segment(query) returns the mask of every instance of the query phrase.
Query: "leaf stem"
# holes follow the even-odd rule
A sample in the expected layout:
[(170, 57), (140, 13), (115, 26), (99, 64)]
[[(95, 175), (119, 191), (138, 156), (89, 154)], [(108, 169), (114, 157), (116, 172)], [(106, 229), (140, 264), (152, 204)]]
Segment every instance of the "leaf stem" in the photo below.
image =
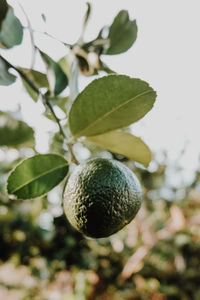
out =
[(51, 104), (47, 95), (42, 93), (35, 85), (25, 74), (23, 71), (13, 65), (9, 62), (1, 55), (0, 54), (0, 58), (6, 63), (8, 67), (13, 69), (18, 72), (18, 73), (28, 84), (42, 99), (44, 103), (45, 106), (48, 107), (52, 114), (59, 128), (60, 133), (63, 138), (63, 140), (65, 140), (68, 147), (71, 158), (71, 161), (75, 163), (75, 164), (79, 164), (73, 152), (72, 145), (68, 140), (66, 133), (64, 131), (59, 118), (57, 117), (52, 105)]
[(67, 143), (68, 148), (71, 156), (71, 161), (78, 165), (79, 165), (79, 163), (76, 158), (73, 151), (72, 144), (71, 143)]

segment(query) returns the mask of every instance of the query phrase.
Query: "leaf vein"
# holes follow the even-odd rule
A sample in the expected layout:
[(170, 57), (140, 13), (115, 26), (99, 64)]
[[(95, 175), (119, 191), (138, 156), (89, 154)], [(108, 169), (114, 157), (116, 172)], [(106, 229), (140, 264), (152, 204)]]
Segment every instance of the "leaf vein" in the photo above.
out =
[(67, 165), (64, 165), (51, 169), (51, 171), (48, 171), (41, 174), (37, 176), (26, 182), (22, 185), (18, 187), (13, 191), (10, 192), (13, 193), (13, 194), (21, 189), (27, 185), (31, 183), (32, 183), (38, 179), (38, 178), (43, 177), (49, 173), (49, 174), (54, 172), (54, 171), (58, 169), (58, 170), (66, 166), (67, 168)]
[(139, 97), (140, 97), (146, 94), (153, 92), (153, 90), (149, 89), (151, 90), (148, 90), (144, 92), (139, 94), (133, 98), (129, 99), (125, 102), (124, 102), (119, 105), (115, 107), (110, 111), (106, 113), (102, 116), (100, 117), (92, 123), (90, 124), (86, 127), (80, 131), (76, 134), (74, 135), (77, 136), (81, 136), (84, 131), (89, 129), (91, 127), (102, 121), (108, 116), (122, 107), (126, 105), (132, 101), (133, 101)]

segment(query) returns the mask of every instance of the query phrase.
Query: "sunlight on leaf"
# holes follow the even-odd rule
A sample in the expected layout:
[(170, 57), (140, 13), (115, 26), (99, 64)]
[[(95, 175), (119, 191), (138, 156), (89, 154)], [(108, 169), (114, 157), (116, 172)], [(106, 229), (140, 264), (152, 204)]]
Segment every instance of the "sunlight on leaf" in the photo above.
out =
[(147, 145), (139, 138), (129, 133), (125, 132), (116, 131), (113, 131), (100, 135), (88, 137), (87, 140), (96, 144), (110, 151), (115, 153), (120, 154), (140, 163), (147, 167), (149, 164), (151, 160), (151, 152)]
[(62, 181), (66, 175), (68, 171), (68, 163), (62, 156), (54, 154), (43, 154), (34, 156), (23, 161), (13, 170), (8, 178), (7, 185), (7, 189), (8, 193), (17, 196), (17, 198), (26, 199), (35, 198), (45, 194)]
[(75, 137), (84, 136), (90, 136), (100, 134), (109, 131), (127, 126), (139, 120), (152, 108), (156, 98), (156, 93), (149, 85), (149, 84), (139, 79), (135, 79), (124, 75), (108, 75), (93, 81), (79, 94), (72, 105), (69, 115), (69, 124), (71, 132)]

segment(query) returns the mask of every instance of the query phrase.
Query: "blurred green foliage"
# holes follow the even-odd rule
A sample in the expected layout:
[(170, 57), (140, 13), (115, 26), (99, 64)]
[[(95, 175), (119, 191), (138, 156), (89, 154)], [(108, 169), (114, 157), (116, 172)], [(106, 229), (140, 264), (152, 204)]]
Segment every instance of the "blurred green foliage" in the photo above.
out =
[[(117, 156), (113, 154), (114, 158), (121, 160), (134, 170), (143, 184), (144, 200), (143, 205), (136, 218), (124, 229), (108, 238), (102, 239), (92, 239), (86, 238), (73, 229), (62, 212), (61, 188), (56, 188), (46, 197), (23, 201), (8, 199), (4, 191), (6, 179), (9, 171), (16, 163), (16, 161), (0, 161), (0, 261), (0, 296), (5, 294), (8, 300), (10, 294), (19, 295), (18, 299), (113, 299), (119, 300), (174, 299), (200, 299), (200, 230), (199, 223), (200, 201), (199, 170), (196, 171), (196, 175), (190, 186), (172, 187), (166, 184), (166, 171), (168, 167), (164, 162), (160, 163), (153, 161), (154, 167), (152, 172), (137, 165), (121, 156)], [(26, 156), (26, 151), (18, 153), (17, 162)], [(167, 196), (170, 190), (173, 196), (170, 201)], [(52, 148), (54, 143), (58, 144), (58, 140), (53, 140)], [(9, 151), (7, 148), (1, 151)], [(166, 197), (163, 191), (165, 187)], [(93, 151), (93, 156), (97, 152)]]

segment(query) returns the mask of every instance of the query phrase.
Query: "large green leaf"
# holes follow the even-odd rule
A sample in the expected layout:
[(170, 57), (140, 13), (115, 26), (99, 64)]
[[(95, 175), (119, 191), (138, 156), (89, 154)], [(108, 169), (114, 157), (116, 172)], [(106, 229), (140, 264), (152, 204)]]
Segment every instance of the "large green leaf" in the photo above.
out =
[(99, 146), (104, 148), (110, 151), (115, 153), (120, 154), (140, 163), (147, 167), (149, 164), (151, 160), (151, 152), (148, 146), (139, 138), (129, 133), (125, 132), (116, 131), (113, 131), (100, 135), (88, 137), (87, 140), (96, 144)]
[(26, 144), (32, 142), (33, 142), (33, 138), (34, 134), (33, 129), (31, 128), (25, 123), (21, 121), (15, 119), (7, 113), (1, 112), (0, 113), (0, 146), (6, 146), (15, 147)]
[(68, 163), (62, 156), (55, 154), (43, 154), (34, 156), (23, 161), (13, 170), (8, 178), (7, 183), (7, 188), (8, 194), (11, 194), (17, 196), (17, 198), (26, 199), (35, 198), (45, 194), (48, 192), (62, 181), (66, 175), (68, 171)]
[(7, 86), (15, 82), (16, 78), (16, 76), (12, 75), (14, 74), (9, 73), (9, 69), (7, 65), (1, 57), (0, 58), (0, 85)]
[[(41, 88), (45, 88), (49, 89), (49, 85), (48, 80), (46, 74), (40, 72), (35, 70), (24, 68), (19, 68), (34, 85), (35, 87), (39, 89)], [(26, 90), (34, 101), (37, 101), (38, 99), (38, 93), (34, 90), (31, 87), (22, 77), (22, 81), (24, 86)]]
[(3, 21), (2, 21), (0, 33), (0, 47), (5, 48), (10, 48), (16, 45), (18, 45), (22, 42), (23, 34), (23, 28), (20, 21), (19, 20), (14, 14), (12, 7), (9, 7), (5, 17)]
[(60, 94), (66, 87), (68, 83), (68, 79), (67, 76), (62, 69), (61, 66), (52, 59), (45, 53), (41, 51), (40, 52), (40, 53), (47, 66), (47, 75), (51, 89), (54, 93), (56, 95)]
[(132, 45), (135, 41), (137, 37), (137, 27), (136, 22), (135, 20), (131, 21), (129, 18), (129, 13), (125, 10), (123, 10), (119, 12), (119, 13), (114, 20), (114, 21), (110, 27), (109, 31), (108, 38), (110, 42), (110, 47), (106, 50), (105, 54), (109, 54), (113, 55), (115, 54), (119, 54), (128, 50)]
[(134, 122), (135, 122), (142, 118), (153, 106), (156, 96), (155, 91), (145, 82), (139, 79), (135, 79), (124, 75), (109, 75), (95, 80), (86, 87), (77, 97), (72, 105), (69, 115), (69, 124), (71, 132), (75, 137), (84, 136), (90, 136), (100, 134), (109, 131), (127, 126)]
[(1, 0), (0, 3), (0, 28), (1, 30), (1, 26), (2, 22), (4, 19), (7, 13), (8, 9), (8, 5), (6, 1), (7, 0)]

